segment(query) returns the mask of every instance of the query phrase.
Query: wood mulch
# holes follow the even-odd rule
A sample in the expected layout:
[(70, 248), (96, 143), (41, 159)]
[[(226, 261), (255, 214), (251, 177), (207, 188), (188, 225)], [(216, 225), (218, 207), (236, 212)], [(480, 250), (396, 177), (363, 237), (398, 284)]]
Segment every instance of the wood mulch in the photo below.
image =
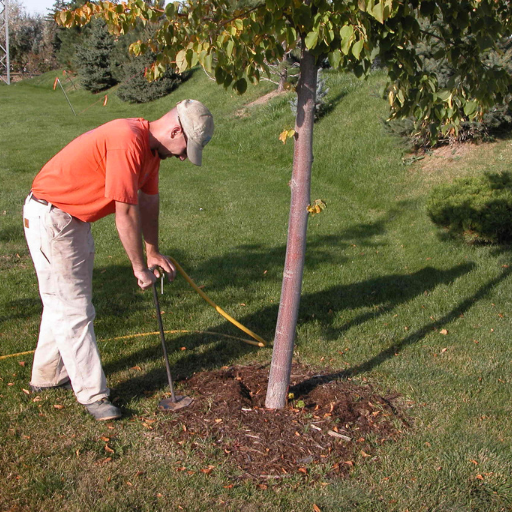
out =
[(170, 420), (161, 424), (162, 432), (170, 442), (191, 443), (200, 439), (210, 441), (225, 454), (227, 464), (231, 464), (240, 477), (260, 481), (275, 481), (293, 475), (324, 474), (334, 477), (343, 477), (357, 464), (379, 460), (374, 454), (378, 445), (395, 440), (410, 425), (398, 405), (399, 395), (381, 396), (368, 385), (360, 385), (346, 379), (336, 379), (336, 374), (324, 372), (320, 374), (305, 366), (293, 364), (289, 405), (281, 410), (267, 410), (264, 406), (268, 374), (268, 366), (237, 366), (195, 374), (191, 378), (181, 382), (180, 392), (194, 398), (192, 405), (172, 414)]

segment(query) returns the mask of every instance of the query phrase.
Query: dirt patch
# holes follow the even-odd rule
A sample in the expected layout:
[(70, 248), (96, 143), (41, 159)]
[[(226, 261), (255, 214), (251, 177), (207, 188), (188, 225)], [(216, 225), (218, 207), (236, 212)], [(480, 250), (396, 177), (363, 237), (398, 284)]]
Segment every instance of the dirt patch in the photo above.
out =
[(482, 151), (483, 147), (490, 149), (491, 144), (486, 144), (485, 146), (466, 143), (464, 144), (458, 144), (443, 146), (435, 149), (430, 153), (426, 155), (421, 166), (424, 171), (431, 172), (437, 171), (441, 168), (445, 167), (448, 165), (459, 165), (465, 163), (473, 157), (475, 153)]
[(245, 117), (247, 114), (247, 109), (259, 105), (263, 105), (268, 103), (272, 99), (283, 94), (285, 94), (289, 91), (277, 91), (277, 89), (268, 93), (245, 105), (242, 109), (239, 110), (234, 114), (238, 117)]
[(295, 363), (293, 367), (290, 391), (294, 395), (286, 408), (281, 410), (269, 410), (264, 407), (268, 374), (268, 366), (229, 367), (220, 370), (200, 373), (183, 382), (183, 392), (195, 398), (191, 406), (174, 414), (171, 420), (162, 424), (163, 434), (173, 442), (184, 444), (207, 438), (225, 454), (228, 463), (233, 465), (240, 477), (265, 481), (281, 479), (294, 474), (328, 474), (332, 476), (345, 476), (355, 464), (376, 459), (372, 453), (377, 445), (395, 440), (409, 424), (397, 405), (398, 395), (382, 397), (369, 386), (361, 386), (347, 380), (333, 380), (334, 374), (325, 373), (320, 375), (310, 368)]

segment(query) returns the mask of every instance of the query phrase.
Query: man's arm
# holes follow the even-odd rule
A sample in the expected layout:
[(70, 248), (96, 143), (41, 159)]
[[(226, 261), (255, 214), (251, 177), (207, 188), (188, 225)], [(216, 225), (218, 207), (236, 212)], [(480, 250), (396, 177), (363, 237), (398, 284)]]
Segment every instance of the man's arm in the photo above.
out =
[(134, 274), (138, 281), (138, 285), (143, 289), (149, 288), (156, 281), (156, 277), (148, 268), (146, 264), (143, 252), (142, 237), (141, 218), (138, 205), (129, 204), (116, 201), (116, 225), (120, 239), (131, 262)]
[(176, 277), (176, 268), (167, 256), (162, 255), (159, 250), (159, 195), (149, 195), (139, 190), (139, 200), (141, 227), (146, 247), (147, 263), (149, 267), (160, 267), (167, 273), (171, 281)]

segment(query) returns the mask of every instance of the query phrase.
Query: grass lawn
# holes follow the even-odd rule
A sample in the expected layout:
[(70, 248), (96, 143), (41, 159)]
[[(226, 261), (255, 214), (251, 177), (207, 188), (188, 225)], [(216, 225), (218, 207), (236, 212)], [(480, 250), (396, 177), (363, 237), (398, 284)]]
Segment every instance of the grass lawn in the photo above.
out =
[[(412, 424), (395, 443), (375, 444), (370, 457), (359, 456), (346, 480), (298, 476), (263, 487), (238, 479), (226, 456), (211, 443), (176, 445), (160, 434), (169, 417), (155, 412), (157, 403), (168, 390), (158, 336), (134, 336), (158, 330), (151, 295), (138, 290), (111, 216), (94, 224), (96, 257), (94, 278), (97, 334), (108, 381), (126, 414), (120, 422), (98, 425), (67, 392), (28, 393), (32, 355), (0, 358), (0, 510), (82, 511), (173, 510), (313, 511), (315, 505), (323, 511), (512, 511), (511, 285), (510, 247), (468, 246), (441, 238), (425, 212), (425, 200), (432, 186), (467, 174), (511, 169), (512, 139), (462, 149), (445, 149), (407, 166), (400, 142), (383, 129), (388, 106), (378, 95), (383, 79), (378, 73), (364, 83), (349, 76), (326, 72), (333, 110), (316, 124), (312, 198), (325, 200), (328, 209), (310, 219), (307, 257), (295, 355), (297, 361), (317, 367), (348, 371), (352, 380), (398, 394)], [(157, 118), (187, 96), (202, 100), (214, 114), (217, 132), (205, 152), (203, 168), (175, 160), (161, 163), (161, 250), (173, 256), (216, 303), (252, 330), (271, 342), (277, 315), (286, 239), (293, 146), (278, 141), (279, 132), (294, 125), (288, 96), (280, 96), (261, 106), (243, 107), (271, 89), (266, 83), (239, 97), (213, 84), (200, 71), (168, 97), (146, 105), (125, 105), (110, 91), (107, 107), (96, 97), (63, 82), (77, 115), (73, 115), (61, 90), (52, 90), (54, 74), (0, 88), (0, 280), (0, 356), (34, 350), (41, 311), (35, 275), (23, 235), (21, 217), (22, 203), (39, 168), (57, 151), (79, 134), (117, 117)], [(228, 365), (270, 362), (271, 346), (261, 349), (224, 337), (201, 333), (181, 333), (167, 336), (173, 374), (183, 376)], [(165, 328), (239, 335), (239, 331), (216, 313), (179, 277), (160, 298)], [(209, 464), (216, 467), (208, 474), (200, 471)]]

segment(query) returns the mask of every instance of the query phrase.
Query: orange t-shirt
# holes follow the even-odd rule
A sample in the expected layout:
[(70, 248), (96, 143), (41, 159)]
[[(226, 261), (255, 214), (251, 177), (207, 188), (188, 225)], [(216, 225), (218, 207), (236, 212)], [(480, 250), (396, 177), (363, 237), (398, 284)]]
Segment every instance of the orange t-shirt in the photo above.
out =
[(138, 119), (120, 119), (109, 122), (76, 138), (45, 164), (34, 180), (32, 190), (35, 197), (45, 200), (82, 221), (93, 222), (107, 215), (115, 212), (115, 201), (132, 204), (138, 204), (138, 191), (153, 195), (158, 193), (158, 175), (160, 160), (158, 154), (151, 151), (149, 144), (149, 121)]

